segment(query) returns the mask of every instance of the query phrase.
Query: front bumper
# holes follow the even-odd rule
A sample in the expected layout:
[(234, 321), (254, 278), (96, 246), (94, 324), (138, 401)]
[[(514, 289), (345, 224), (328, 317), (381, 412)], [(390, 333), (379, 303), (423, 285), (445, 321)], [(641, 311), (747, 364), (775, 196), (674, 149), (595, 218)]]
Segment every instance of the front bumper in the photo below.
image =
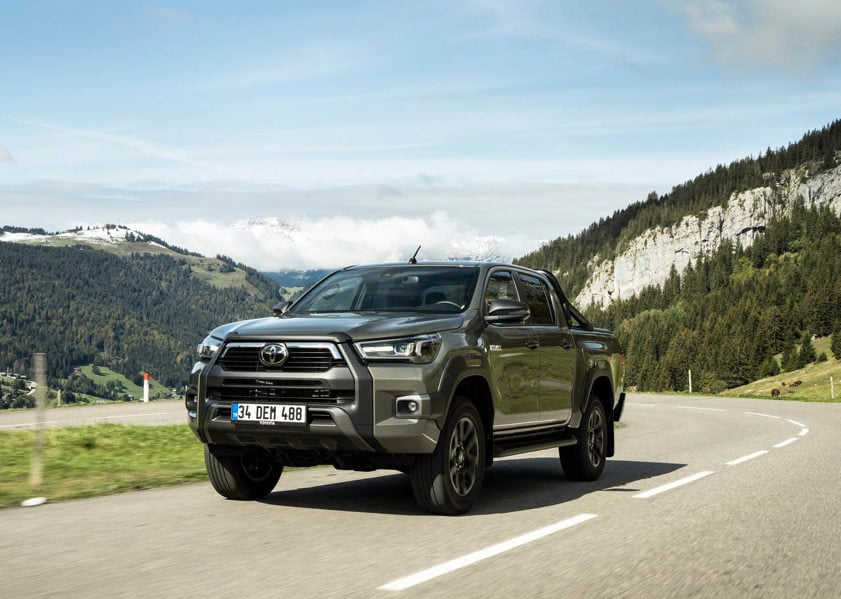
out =
[[(200, 440), (208, 444), (232, 446), (260, 446), (280, 453), (313, 454), (328, 458), (333, 453), (405, 454), (432, 453), (439, 435), (438, 421), (444, 406), (432, 365), (382, 364), (371, 366), (364, 364), (348, 344), (335, 340), (327, 340), (333, 359), (314, 367), (299, 360), (293, 368), (268, 370), (246, 360), (232, 361), (232, 346), (261, 345), (264, 341), (224, 345), (210, 362), (197, 362), (191, 374), (186, 400), (190, 426)], [(291, 403), (307, 405), (307, 423), (294, 425), (231, 421), (231, 406), (235, 401), (274, 404)], [(406, 397), (416, 400), (419, 407), (416, 415), (397, 414), (397, 399)], [(294, 346), (306, 349), (307, 343), (323, 348), (326, 340), (299, 342)]]

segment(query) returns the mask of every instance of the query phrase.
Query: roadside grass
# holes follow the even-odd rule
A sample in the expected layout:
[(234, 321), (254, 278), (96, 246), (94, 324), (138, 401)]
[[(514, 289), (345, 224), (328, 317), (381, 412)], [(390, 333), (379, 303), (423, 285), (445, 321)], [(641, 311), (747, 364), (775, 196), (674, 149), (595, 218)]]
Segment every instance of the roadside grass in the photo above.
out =
[[(809, 364), (804, 368), (788, 372), (783, 372), (776, 376), (758, 380), (743, 386), (727, 390), (724, 394), (738, 397), (818, 402), (832, 402), (832, 387), (831, 378), (834, 383), (835, 402), (841, 402), (841, 361), (834, 358), (829, 348), (831, 339), (827, 337), (813, 342), (817, 354), (826, 353), (828, 357), (827, 361)], [(778, 397), (772, 396), (772, 389), (776, 389), (780, 392)], [(798, 380), (799, 384), (792, 386)]]
[(42, 496), (52, 501), (84, 498), (195, 481), (206, 480), (202, 445), (186, 425), (158, 426), (132, 426), (112, 424), (101, 424), (90, 426), (48, 429), (44, 431), (43, 484), (37, 490), (29, 486), (29, 471), (35, 440), (35, 431), (0, 431), (0, 508), (20, 505), (21, 501), (36, 496)]
[[(133, 395), (135, 400), (140, 400), (143, 396), (143, 387), (135, 384), (123, 375), (115, 372), (106, 367), (102, 366), (98, 367), (99, 374), (93, 373), (93, 365), (86, 365), (79, 368), (83, 375), (98, 385), (105, 387), (109, 381), (113, 381), (118, 387), (122, 387), (125, 393)], [(169, 393), (169, 389), (165, 387), (155, 380), (150, 378), (150, 397), (154, 398), (159, 397), (167, 397)]]

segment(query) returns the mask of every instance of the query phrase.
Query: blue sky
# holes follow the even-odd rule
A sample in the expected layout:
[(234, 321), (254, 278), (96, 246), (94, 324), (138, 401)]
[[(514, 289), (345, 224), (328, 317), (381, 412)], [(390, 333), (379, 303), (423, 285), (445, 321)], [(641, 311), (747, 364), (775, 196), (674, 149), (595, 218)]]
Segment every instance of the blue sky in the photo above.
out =
[[(788, 143), (841, 117), (841, 5), (834, 0), (754, 0), (541, 2), (534, 1), (318, 2), (29, 2), (0, 5), (0, 224), (62, 230), (76, 226), (119, 222), (155, 234), (175, 244), (209, 254), (223, 253), (259, 268), (327, 266), (407, 257), (422, 243), (428, 258), (482, 248), (510, 259), (537, 247), (542, 240), (571, 234), (656, 190), (661, 193), (711, 167)], [(250, 230), (231, 226), (239, 220), (277, 218), (289, 226)]]

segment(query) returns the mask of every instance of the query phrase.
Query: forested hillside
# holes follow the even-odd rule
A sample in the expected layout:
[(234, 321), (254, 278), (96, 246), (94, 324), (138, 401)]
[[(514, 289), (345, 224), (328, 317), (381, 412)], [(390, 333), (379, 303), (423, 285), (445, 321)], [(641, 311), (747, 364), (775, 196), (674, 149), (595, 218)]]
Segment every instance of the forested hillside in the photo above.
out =
[[(809, 210), (800, 205), (794, 208), (791, 218), (775, 220), (749, 249), (727, 245), (679, 275), (675, 270), (663, 287), (650, 287), (633, 299), (613, 302), (605, 311), (593, 307), (588, 312), (593, 321), (615, 329), (627, 354), (627, 385), (642, 390), (687, 390), (689, 369), (693, 370), (695, 390), (705, 387), (714, 393), (823, 359), (812, 350), (812, 337), (833, 335), (837, 349), (841, 334), (841, 218), (827, 208)], [(841, 359), (841, 348), (835, 355)]]
[[(616, 330), (627, 356), (627, 386), (641, 390), (687, 390), (689, 369), (693, 372), (694, 388), (717, 392), (834, 356), (815, 355), (812, 338), (833, 335), (832, 352), (841, 359), (841, 217), (828, 206), (807, 208), (802, 198), (772, 218), (747, 248), (728, 242), (698, 259), (681, 273), (674, 268), (664, 284), (650, 286), (632, 297), (586, 308), (593, 321)], [(652, 192), (645, 202), (636, 203), (593, 225), (579, 235), (556, 240), (518, 261), (523, 264), (553, 268), (574, 298), (590, 276), (597, 255), (602, 260), (620, 254), (629, 241), (655, 227), (671, 227), (686, 217), (726, 204), (732, 193), (775, 185), (787, 170), (814, 175), (837, 167), (841, 153), (841, 121), (836, 121), (821, 130), (807, 133), (801, 140), (786, 147), (711, 170), (659, 197)]]
[(634, 238), (655, 227), (668, 227), (678, 223), (687, 215), (700, 214), (716, 206), (724, 206), (732, 193), (774, 184), (785, 169), (804, 169), (813, 175), (838, 165), (841, 148), (841, 120), (837, 120), (821, 129), (809, 132), (797, 142), (776, 150), (769, 149), (758, 158), (746, 158), (727, 165), (720, 165), (674, 188), (668, 193), (660, 196), (652, 191), (645, 201), (637, 202), (591, 225), (581, 233), (557, 239), (516, 261), (526, 266), (548, 268), (559, 273), (570, 296), (575, 297), (582, 289), (591, 273), (593, 258), (597, 256), (603, 259), (615, 256)]
[[(224, 322), (270, 314), (271, 307), (277, 300), (277, 286), (251, 269), (242, 272), (242, 286), (222, 288), (203, 281), (192, 272), (196, 265), (189, 256), (156, 254), (133, 254), (122, 256), (81, 245), (63, 248), (0, 242), (0, 370), (29, 373), (29, 361), (33, 352), (47, 352), (50, 379), (66, 379), (77, 366), (89, 364), (105, 366), (138, 382), (144, 370), (168, 387), (182, 388), (194, 357), (194, 348), (210, 329)], [(222, 270), (239, 271), (239, 266), (223, 256), (216, 259)]]

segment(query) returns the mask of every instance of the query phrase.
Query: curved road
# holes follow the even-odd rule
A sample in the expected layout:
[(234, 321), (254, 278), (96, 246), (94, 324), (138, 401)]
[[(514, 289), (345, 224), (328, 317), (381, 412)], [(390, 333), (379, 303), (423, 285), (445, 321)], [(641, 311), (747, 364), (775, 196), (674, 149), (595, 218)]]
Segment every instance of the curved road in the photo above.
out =
[(556, 452), (548, 451), (500, 461), (488, 472), (482, 496), (472, 512), (456, 518), (421, 514), (414, 504), (407, 476), (388, 472), (356, 473), (323, 468), (286, 472), (275, 491), (263, 502), (245, 503), (221, 500), (207, 483), (0, 512), (0, 597), (178, 596), (317, 597), (750, 597), (838, 597), (841, 586), (841, 404), (638, 395), (630, 397), (617, 438), (617, 456), (609, 461), (601, 481), (577, 484), (563, 478)]

